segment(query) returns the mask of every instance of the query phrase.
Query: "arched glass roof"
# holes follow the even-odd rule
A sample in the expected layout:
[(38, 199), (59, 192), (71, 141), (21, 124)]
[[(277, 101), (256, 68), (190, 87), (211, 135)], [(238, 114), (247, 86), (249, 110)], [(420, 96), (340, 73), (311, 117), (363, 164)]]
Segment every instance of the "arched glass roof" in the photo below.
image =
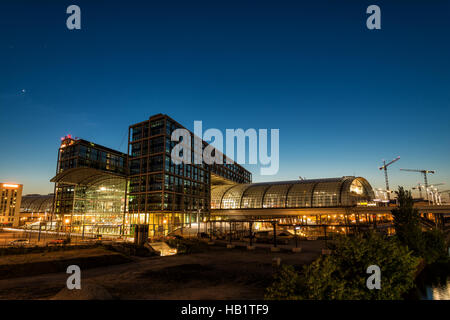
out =
[(262, 183), (213, 186), (211, 193), (211, 209), (235, 209), (258, 208), (290, 208), (323, 207), (352, 206), (361, 201), (373, 200), (374, 196), (372, 188), (366, 179), (359, 177), (348, 176), (340, 178), (336, 178), (292, 181)]
[(243, 194), (241, 202), (241, 208), (262, 208), (262, 201), (265, 194), (265, 191), (271, 186), (269, 185), (250, 185), (250, 187), (246, 188), (244, 193)]
[(250, 185), (251, 184), (238, 184), (240, 185), (236, 185), (231, 188), (230, 189), (228, 185), (224, 190), (224, 193), (220, 200), (222, 210), (223, 209), (233, 209), (240, 208), (241, 206), (241, 201), (243, 193)]
[(289, 184), (276, 184), (274, 185), (269, 185), (268, 189), (266, 190), (263, 202), (263, 208), (280, 208), (285, 207), (286, 203), (287, 193), (288, 189), (292, 186)]
[(49, 213), (52, 211), (53, 201), (53, 193), (48, 195), (26, 195), (22, 197), (21, 203), (21, 207), (20, 211), (24, 213), (45, 213), (45, 212)]

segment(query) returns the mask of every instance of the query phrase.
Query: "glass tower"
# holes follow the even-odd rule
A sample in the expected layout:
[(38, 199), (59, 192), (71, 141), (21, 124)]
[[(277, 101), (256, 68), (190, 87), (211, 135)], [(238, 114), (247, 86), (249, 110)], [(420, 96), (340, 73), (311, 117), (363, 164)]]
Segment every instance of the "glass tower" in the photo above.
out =
[[(171, 160), (171, 151), (177, 142), (171, 141), (172, 132), (176, 129), (185, 128), (166, 115), (160, 114), (148, 118), (148, 120), (129, 126), (128, 160), (129, 164), (129, 184), (127, 192), (128, 208), (124, 223), (131, 227), (135, 224), (149, 224), (149, 236), (164, 235), (181, 226), (206, 219), (210, 213), (211, 185), (222, 184), (251, 183), (251, 173), (236, 163), (218, 165), (196, 164), (174, 164)], [(194, 137), (191, 132), (192, 149), (193, 151)]]
[(127, 155), (118, 151), (81, 139), (74, 139), (70, 135), (61, 139), (61, 145), (59, 149), (56, 175), (51, 181), (55, 183), (54, 209), (55, 217), (51, 224), (53, 228), (69, 232), (99, 234), (122, 234), (124, 229), (123, 222), (125, 210), (125, 196), (127, 167), (126, 163)]

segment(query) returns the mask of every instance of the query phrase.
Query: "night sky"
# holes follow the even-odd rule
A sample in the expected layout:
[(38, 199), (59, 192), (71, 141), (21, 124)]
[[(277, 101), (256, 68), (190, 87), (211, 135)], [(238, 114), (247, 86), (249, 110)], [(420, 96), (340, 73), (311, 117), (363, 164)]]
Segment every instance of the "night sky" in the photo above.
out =
[[(126, 152), (128, 126), (157, 113), (166, 113), (191, 130), (194, 120), (203, 120), (203, 128), (255, 128), (280, 129), (280, 170), (277, 176), (259, 176), (258, 166), (245, 166), (253, 173), (254, 181), (264, 181), (356, 175), (366, 177), (374, 187), (384, 187), (384, 175), (379, 169), (382, 159), (390, 160), (400, 155), (402, 159), (390, 168), (391, 188), (401, 184), (410, 187), (423, 180), (420, 174), (400, 172), (399, 168), (435, 169), (438, 173), (428, 179), (433, 183), (446, 182), (445, 189), (450, 189), (449, 143), (450, 95), (450, 1), (248, 1), (244, 0), (172, 1), (39, 1), (1, 0), (0, 5), (0, 181), (24, 183), (24, 193), (50, 193), (54, 187), (48, 180), (55, 175), (58, 145), (62, 136), (69, 134)], [(71, 3), (81, 6), (81, 30), (70, 31), (66, 27), (66, 9)], [(381, 7), (381, 30), (367, 30), (366, 7), (375, 3)]]

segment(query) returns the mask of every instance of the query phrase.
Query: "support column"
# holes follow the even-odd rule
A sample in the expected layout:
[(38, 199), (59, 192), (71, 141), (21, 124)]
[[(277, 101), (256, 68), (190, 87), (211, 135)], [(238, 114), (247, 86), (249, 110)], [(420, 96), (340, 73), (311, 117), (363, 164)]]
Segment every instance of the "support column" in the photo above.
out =
[(250, 246), (252, 246), (253, 242), (253, 234), (252, 230), (253, 226), (253, 222), (249, 222), (249, 232), (250, 242)]
[(124, 209), (122, 223), (122, 228), (121, 235), (124, 236), (125, 236), (125, 227), (126, 217), (127, 199), (128, 199), (127, 194), (128, 190), (127, 192), (128, 181), (129, 180), (125, 179), (125, 194)]
[(277, 247), (276, 228), (276, 222), (274, 222), (272, 223), (273, 227), (273, 247), (271, 249), (272, 252), (277, 252), (281, 250)]
[(229, 245), (228, 243), (227, 248), (231, 249), (234, 248), (234, 245), (232, 245), (232, 223), (233, 222), (229, 221), (230, 225), (229, 232)]
[(295, 242), (295, 248), (292, 248), (292, 252), (296, 253), (301, 252), (302, 248), (298, 246), (298, 238), (297, 231), (298, 225), (294, 225)]

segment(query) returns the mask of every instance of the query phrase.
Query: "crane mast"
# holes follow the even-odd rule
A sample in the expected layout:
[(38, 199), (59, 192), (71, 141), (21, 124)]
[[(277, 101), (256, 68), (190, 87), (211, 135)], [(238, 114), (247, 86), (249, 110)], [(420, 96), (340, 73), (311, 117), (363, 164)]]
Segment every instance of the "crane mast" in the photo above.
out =
[(403, 171), (414, 172), (418, 172), (423, 174), (425, 187), (427, 197), (427, 201), (429, 201), (428, 190), (428, 185), (427, 174), (429, 173), (434, 174), (435, 172), (434, 170), (418, 169), (402, 169), (402, 168), (399, 170)]
[(386, 185), (387, 195), (388, 200), (390, 200), (390, 193), (388, 177), (387, 169), (388, 167), (389, 166), (400, 159), (400, 156), (398, 156), (398, 157), (394, 159), (388, 163), (387, 164), (385, 160), (383, 160), (383, 166), (380, 167), (379, 170), (384, 170), (385, 180)]

